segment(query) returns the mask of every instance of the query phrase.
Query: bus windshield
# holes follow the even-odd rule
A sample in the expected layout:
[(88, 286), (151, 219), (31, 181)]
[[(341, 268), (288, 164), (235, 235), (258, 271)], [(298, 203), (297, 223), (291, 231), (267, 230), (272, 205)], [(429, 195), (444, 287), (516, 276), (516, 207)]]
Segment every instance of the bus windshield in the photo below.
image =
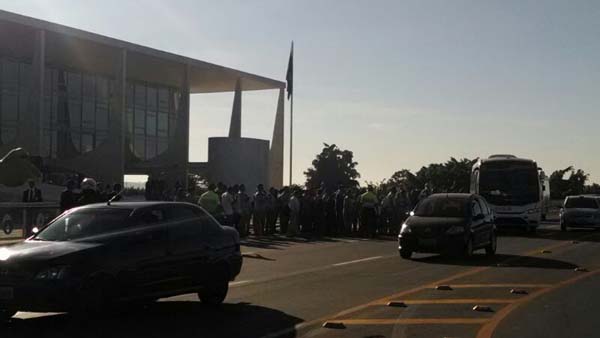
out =
[(537, 168), (533, 165), (526, 165), (518, 163), (502, 162), (496, 163), (486, 163), (481, 166), (479, 180), (479, 193), (486, 198), (489, 203), (497, 205), (521, 205), (539, 201), (539, 181)]

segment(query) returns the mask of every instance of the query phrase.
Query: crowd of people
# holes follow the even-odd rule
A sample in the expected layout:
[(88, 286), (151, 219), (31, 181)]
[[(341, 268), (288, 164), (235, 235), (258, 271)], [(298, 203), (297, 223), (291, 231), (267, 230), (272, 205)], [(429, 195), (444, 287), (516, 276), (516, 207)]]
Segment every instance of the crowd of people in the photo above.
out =
[(121, 184), (117, 183), (111, 185), (98, 183), (92, 178), (84, 178), (79, 184), (73, 180), (68, 180), (66, 184), (65, 189), (60, 196), (60, 211), (63, 212), (74, 207), (90, 204), (111, 201), (117, 201), (122, 198), (121, 194), (122, 188)]
[(284, 187), (280, 189), (271, 188), (267, 191), (261, 183), (257, 187), (255, 193), (249, 195), (244, 184), (229, 186), (220, 183), (209, 185), (208, 190), (200, 196), (197, 203), (214, 216), (224, 225), (235, 227), (243, 237), (251, 233), (257, 236), (279, 234), (294, 236), (300, 233), (327, 236), (346, 236), (353, 235), (367, 237), (373, 237), (384, 234), (393, 235), (397, 234), (400, 226), (417, 201), (428, 196), (431, 192), (427, 185), (415, 196), (401, 187), (392, 187), (387, 191), (376, 191), (373, 186), (361, 189), (353, 187), (349, 188), (340, 185), (335, 189), (328, 189), (323, 186), (318, 189), (303, 189), (299, 187)]

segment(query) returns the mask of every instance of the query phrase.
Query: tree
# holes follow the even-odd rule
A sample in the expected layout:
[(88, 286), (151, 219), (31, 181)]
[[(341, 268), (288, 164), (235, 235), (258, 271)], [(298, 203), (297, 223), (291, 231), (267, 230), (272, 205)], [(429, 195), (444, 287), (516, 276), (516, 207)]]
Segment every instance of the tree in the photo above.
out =
[(313, 188), (317, 188), (323, 185), (328, 189), (333, 190), (340, 184), (347, 186), (358, 186), (357, 178), (361, 178), (356, 168), (358, 163), (353, 160), (353, 152), (339, 149), (335, 144), (329, 145), (324, 143), (324, 147), (312, 163), (312, 167), (307, 169), (304, 173), (307, 179), (305, 184), (308, 189)]
[[(550, 186), (551, 198), (556, 199), (562, 199), (566, 196), (571, 195), (577, 195), (586, 192), (586, 183), (589, 178), (589, 174), (580, 169), (575, 170), (573, 166), (570, 166), (564, 169), (554, 171), (550, 176)], [(570, 173), (569, 177), (565, 179), (566, 173)]]
[(415, 175), (406, 169), (395, 172), (389, 180), (395, 184), (403, 186), (407, 190), (412, 192), (422, 190), (425, 184), (428, 183), (434, 192), (468, 192), (469, 190), (471, 169), (476, 160), (471, 160), (465, 158), (458, 160), (452, 156), (446, 163), (435, 163), (422, 167)]

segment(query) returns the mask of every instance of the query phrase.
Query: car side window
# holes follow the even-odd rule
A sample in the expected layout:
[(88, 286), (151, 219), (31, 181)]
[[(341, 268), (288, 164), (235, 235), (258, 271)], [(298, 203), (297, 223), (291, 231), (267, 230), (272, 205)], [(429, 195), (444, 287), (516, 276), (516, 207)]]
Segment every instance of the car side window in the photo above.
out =
[(477, 200), (473, 200), (472, 203), (472, 215), (473, 217), (478, 215), (482, 214), (482, 210)]
[(166, 220), (166, 216), (164, 210), (160, 208), (150, 208), (145, 210), (144, 210), (136, 217), (137, 219), (136, 225), (145, 225), (145, 226), (158, 224), (163, 222)]
[(208, 234), (212, 233), (217, 232), (220, 230), (220, 225), (215, 219), (202, 209), (200, 208), (196, 208), (190, 207), (191, 211), (192, 209), (195, 214), (197, 218), (198, 217), (203, 227), (205, 232)]
[(169, 206), (165, 209), (167, 209), (168, 216), (170, 221), (177, 221), (191, 219), (196, 218), (197, 216), (194, 211), (190, 208), (186, 206), (180, 205), (172, 205), (174, 206)]

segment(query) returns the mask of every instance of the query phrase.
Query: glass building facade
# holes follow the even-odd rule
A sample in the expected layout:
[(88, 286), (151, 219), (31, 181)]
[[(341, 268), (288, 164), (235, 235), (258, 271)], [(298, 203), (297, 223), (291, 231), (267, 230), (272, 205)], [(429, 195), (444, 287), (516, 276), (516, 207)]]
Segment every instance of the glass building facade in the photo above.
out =
[(19, 124), (26, 112), (31, 109), (29, 100), (31, 95), (31, 63), (3, 58), (0, 61), (0, 145), (13, 143), (17, 137), (18, 129)]
[[(107, 76), (63, 69), (47, 64), (44, 79), (44, 103), (41, 124), (41, 157), (49, 159), (68, 159), (92, 151), (102, 145), (109, 138), (111, 103), (115, 101), (117, 95), (114, 80)], [(141, 82), (128, 81), (126, 87), (126, 141), (132, 154), (138, 159), (143, 161), (150, 160), (165, 152), (169, 146), (169, 138), (174, 135), (182, 99), (181, 91), (176, 88)], [(0, 58), (0, 144), (11, 144), (16, 140), (22, 118), (27, 110), (32, 109), (32, 70), (31, 63), (10, 59)]]
[(142, 82), (127, 82), (127, 89), (126, 101), (127, 113), (127, 136), (130, 150), (137, 159), (144, 160), (149, 160), (163, 153), (168, 149), (169, 143), (169, 137), (173, 136), (176, 129), (178, 113), (181, 105), (181, 92), (175, 88), (160, 86)]

